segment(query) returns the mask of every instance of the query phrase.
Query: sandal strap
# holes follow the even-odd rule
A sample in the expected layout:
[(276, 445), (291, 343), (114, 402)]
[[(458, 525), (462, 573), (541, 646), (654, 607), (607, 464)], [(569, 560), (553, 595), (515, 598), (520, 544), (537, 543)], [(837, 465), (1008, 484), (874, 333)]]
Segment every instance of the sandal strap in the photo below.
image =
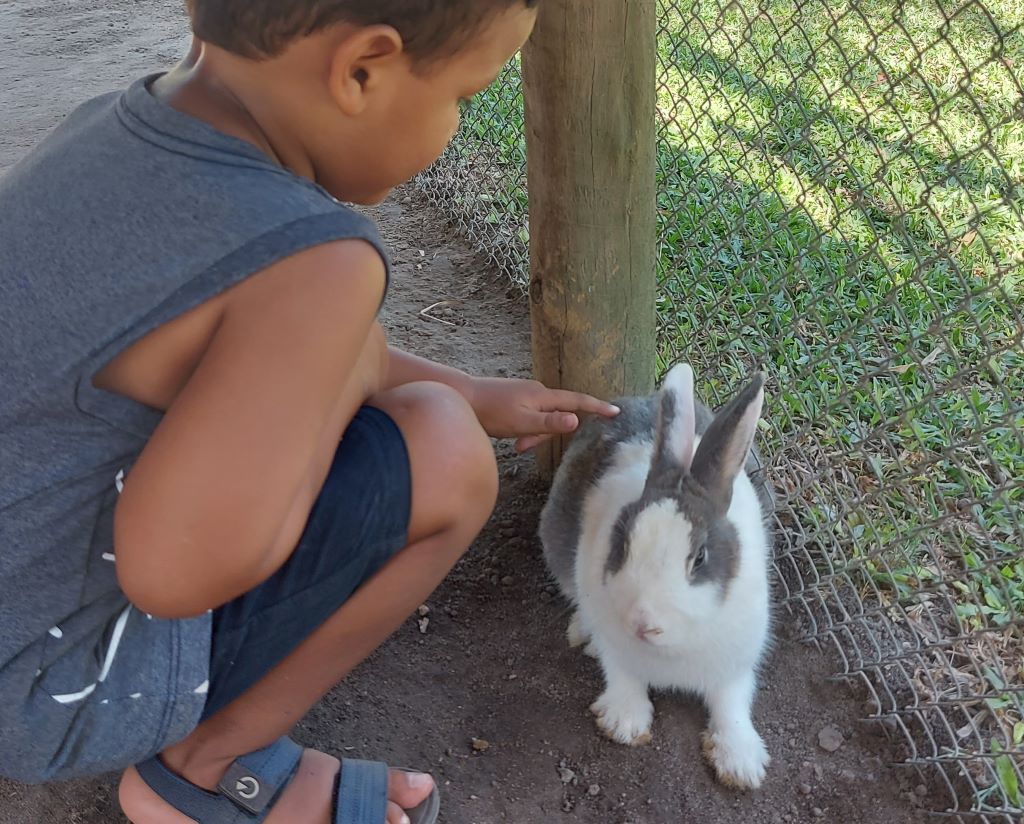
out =
[(289, 738), (284, 737), (267, 747), (246, 755), (234, 762), (220, 783), (218, 793), (212, 793), (196, 786), (170, 771), (157, 756), (135, 766), (136, 770), (150, 788), (174, 808), (200, 824), (239, 824), (264, 821), (267, 809), (296, 772), (303, 749)]
[(389, 771), (387, 766), (381, 762), (350, 759), (343, 759), (339, 779), (335, 819), (335, 824), (377, 824), (386, 820), (388, 805), (388, 791)]
[[(225, 805), (229, 803), (217, 793), (212, 793), (194, 785), (167, 769), (157, 755), (136, 765), (136, 769), (142, 779), (153, 791), (170, 805), (194, 821), (203, 822), (223, 821), (227, 824), (234, 824), (231, 818), (226, 817)], [(226, 812), (238, 812), (233, 807)]]

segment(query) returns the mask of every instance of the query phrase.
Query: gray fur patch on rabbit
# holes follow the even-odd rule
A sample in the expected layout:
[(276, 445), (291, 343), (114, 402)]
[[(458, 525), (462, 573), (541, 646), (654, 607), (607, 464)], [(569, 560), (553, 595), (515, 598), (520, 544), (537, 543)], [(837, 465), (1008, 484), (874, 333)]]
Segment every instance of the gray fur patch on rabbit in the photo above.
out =
[(609, 419), (593, 415), (582, 422), (563, 458), (564, 471), (557, 473), (540, 526), (540, 536), (544, 546), (559, 549), (547, 554), (547, 563), (563, 593), (571, 598), (575, 596), (575, 550), (578, 544), (584, 496), (576, 494), (578, 490), (584, 489), (591, 480), (597, 482), (609, 467), (616, 449), (623, 443), (648, 436), (654, 429), (657, 412), (656, 400), (652, 397), (629, 397), (614, 401), (621, 411), (616, 417)]

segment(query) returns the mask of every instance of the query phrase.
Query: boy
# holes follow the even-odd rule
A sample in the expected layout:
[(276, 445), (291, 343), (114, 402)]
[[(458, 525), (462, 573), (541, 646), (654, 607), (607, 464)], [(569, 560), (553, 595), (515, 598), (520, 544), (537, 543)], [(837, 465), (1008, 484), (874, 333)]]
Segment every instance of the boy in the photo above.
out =
[(486, 87), (527, 38), (536, 18), (533, 0), (188, 0), (196, 44), (178, 68), (85, 104), (0, 182), (0, 461), (0, 774), (26, 781), (53, 780), (121, 769), (120, 804), (134, 824), (265, 822), (272, 824), (394, 824), (435, 820), (438, 796), (430, 777), (303, 751), (283, 737), (317, 700), (383, 641), (440, 582), (488, 519), (498, 490), (490, 437), (517, 437), (520, 450), (575, 428), (579, 411), (613, 416), (615, 408), (585, 395), (547, 389), (534, 382), (476, 378), (389, 348), (375, 318), (388, 284), (387, 256), (372, 224), (338, 202), (374, 203), (436, 159), (457, 128), (459, 103)]

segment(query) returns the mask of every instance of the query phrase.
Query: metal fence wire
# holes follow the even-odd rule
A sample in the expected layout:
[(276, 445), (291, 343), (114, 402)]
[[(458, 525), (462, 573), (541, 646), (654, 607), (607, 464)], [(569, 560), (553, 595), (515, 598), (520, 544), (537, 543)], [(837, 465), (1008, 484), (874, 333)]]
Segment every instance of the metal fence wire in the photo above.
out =
[(487, 256), (500, 272), (522, 287), (527, 283), (529, 263), (528, 207), (524, 126), (524, 108), (519, 60), (506, 68), (487, 92), (464, 104), (461, 131), (440, 160), (417, 179), (418, 185)]
[[(800, 617), (807, 637), (834, 649), (843, 676), (867, 689), (867, 714), (883, 723), (899, 741), (905, 762), (931, 780), (936, 815), (964, 822), (1020, 822), (1024, 816), (1024, 155), (1024, 5), (1018, 0), (663, 0), (659, 3), (658, 128), (659, 357), (662, 366), (682, 357), (693, 363), (705, 399), (718, 403), (754, 367), (766, 368), (772, 380), (761, 438), (778, 496), (777, 583), (783, 602)], [(464, 129), (447, 155), (420, 180), (422, 186), (511, 278), (525, 284), (528, 264), (522, 99), (517, 66), (512, 66), (493, 89), (466, 107)]]

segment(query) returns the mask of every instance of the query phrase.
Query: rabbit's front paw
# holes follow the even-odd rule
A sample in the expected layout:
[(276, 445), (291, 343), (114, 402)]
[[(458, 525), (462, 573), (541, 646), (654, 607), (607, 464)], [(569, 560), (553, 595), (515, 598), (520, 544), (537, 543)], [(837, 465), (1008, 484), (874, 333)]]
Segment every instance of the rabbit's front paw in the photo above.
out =
[(704, 754), (716, 771), (719, 781), (728, 786), (743, 790), (759, 788), (764, 778), (770, 759), (763, 741), (754, 729), (750, 727), (748, 731), (728, 735), (721, 732), (705, 731), (702, 736), (703, 750)]
[(583, 646), (583, 652), (592, 658), (599, 659), (599, 653), (592, 639), (592, 637), (584, 627), (578, 612), (574, 613), (567, 630), (567, 638), (570, 648), (575, 648)]
[(580, 617), (579, 612), (574, 612), (569, 624), (567, 632), (567, 640), (570, 648), (574, 648), (590, 642), (590, 635), (584, 628)]
[(606, 735), (614, 741), (632, 746), (648, 744), (651, 740), (651, 725), (653, 717), (653, 706), (645, 694), (628, 695), (606, 691), (590, 708), (597, 718), (597, 727)]

